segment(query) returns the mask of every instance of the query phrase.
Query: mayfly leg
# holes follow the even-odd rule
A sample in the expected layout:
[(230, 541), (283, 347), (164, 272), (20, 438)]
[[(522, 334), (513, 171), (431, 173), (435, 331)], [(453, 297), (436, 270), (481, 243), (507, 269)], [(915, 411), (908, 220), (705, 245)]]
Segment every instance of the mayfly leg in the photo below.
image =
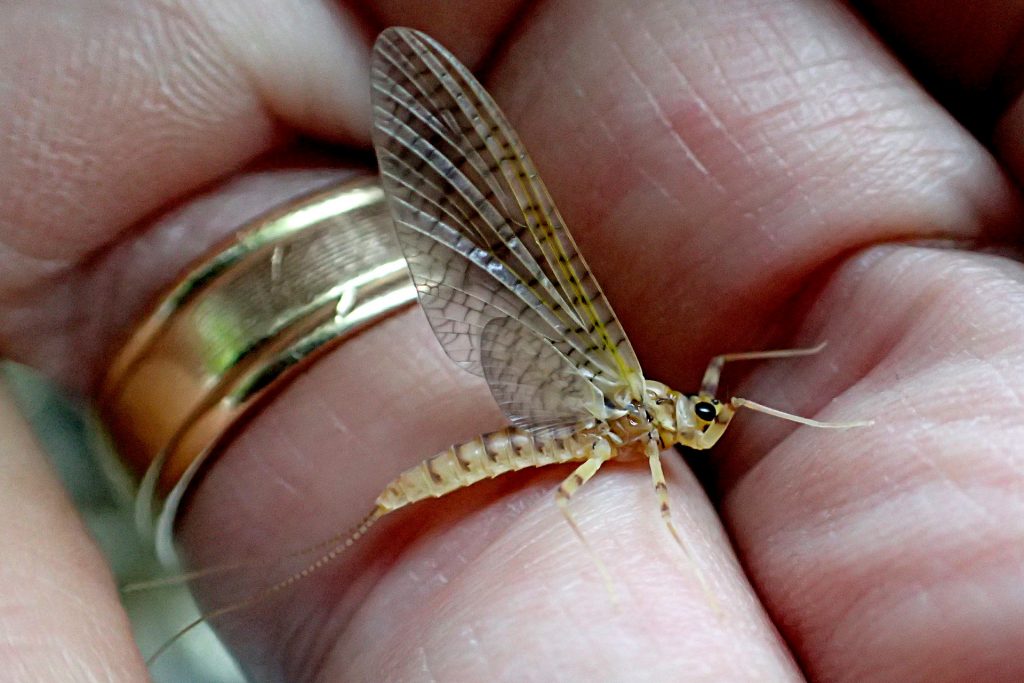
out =
[(575, 492), (594, 476), (603, 464), (613, 456), (613, 452), (608, 442), (603, 439), (598, 439), (594, 445), (594, 455), (581, 464), (559, 485), (555, 495), (557, 504), (564, 518), (576, 536), (584, 546), (594, 562), (605, 584), (606, 588), (613, 603), (617, 603), (617, 596), (610, 572), (582, 533), (569, 507), (570, 501)]
[(823, 342), (813, 347), (723, 354), (714, 357), (706, 368), (701, 385), (701, 392), (706, 395), (712, 396), (716, 395), (723, 367), (727, 362), (793, 358), (814, 355), (825, 349), (827, 342)]
[(660, 453), (656, 440), (650, 439), (646, 448), (653, 484), (659, 503), (660, 514), (671, 536), (682, 551), (688, 562), (696, 574), (701, 587), (709, 602), (716, 612), (721, 612), (718, 600), (705, 578), (697, 563), (695, 555), (683, 539), (673, 521), (671, 511), (668, 488), (660, 458)]

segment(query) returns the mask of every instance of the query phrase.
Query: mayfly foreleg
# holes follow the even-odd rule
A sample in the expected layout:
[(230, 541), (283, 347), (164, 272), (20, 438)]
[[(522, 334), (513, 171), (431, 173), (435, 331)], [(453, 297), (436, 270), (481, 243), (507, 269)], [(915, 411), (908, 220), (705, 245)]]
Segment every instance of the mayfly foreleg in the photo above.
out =
[(726, 362), (778, 359), (801, 357), (817, 354), (825, 348), (827, 342), (822, 342), (814, 347), (733, 353), (715, 356), (708, 365), (705, 371), (701, 385), (701, 393), (710, 396), (716, 395), (722, 370)]
[[(701, 386), (701, 395), (712, 397), (716, 395), (723, 366), (726, 362), (793, 358), (814, 355), (824, 349), (826, 341), (813, 347), (724, 354), (714, 357), (706, 368)], [(734, 397), (729, 400), (729, 407), (734, 410), (744, 408), (808, 426), (820, 428), (832, 428), (843, 429), (857, 427), (870, 426), (874, 421), (825, 422), (807, 418), (766, 406), (748, 399)], [(725, 424), (732, 418), (732, 412), (723, 410), (717, 422)]]
[(831, 429), (844, 429), (870, 426), (874, 424), (874, 420), (863, 420), (843, 422), (826, 422), (803, 417), (766, 406), (750, 400), (734, 396), (729, 402), (733, 408), (744, 408), (807, 426)]

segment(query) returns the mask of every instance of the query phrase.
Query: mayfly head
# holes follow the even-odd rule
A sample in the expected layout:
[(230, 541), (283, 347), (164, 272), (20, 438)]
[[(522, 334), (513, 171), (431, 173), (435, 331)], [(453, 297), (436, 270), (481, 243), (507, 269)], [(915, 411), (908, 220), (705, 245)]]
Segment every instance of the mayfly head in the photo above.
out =
[(722, 402), (712, 395), (703, 393), (685, 396), (677, 403), (677, 421), (686, 427), (679, 432), (678, 443), (697, 449), (708, 449), (715, 445), (725, 431), (736, 411), (731, 404)]
[(698, 449), (707, 449), (714, 445), (724, 432), (734, 412), (734, 408), (707, 394), (685, 395), (673, 390), (661, 383), (647, 380), (648, 395), (647, 408), (665, 446), (679, 444)]

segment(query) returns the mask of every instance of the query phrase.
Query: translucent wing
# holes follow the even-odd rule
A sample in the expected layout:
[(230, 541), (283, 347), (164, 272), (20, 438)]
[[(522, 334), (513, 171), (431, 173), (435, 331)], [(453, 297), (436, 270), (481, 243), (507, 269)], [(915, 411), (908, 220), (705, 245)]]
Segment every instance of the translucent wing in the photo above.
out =
[(481, 337), (482, 363), (485, 378), (495, 400), (514, 425), (531, 430), (541, 438), (567, 436), (580, 427), (581, 417), (603, 418), (607, 415), (603, 395), (596, 386), (581, 375), (573, 364), (555, 346), (515, 319), (506, 317), (492, 319), (486, 326)]
[(618, 322), (571, 239), (519, 141), (489, 96), (461, 64), (429, 38), (410, 29), (388, 29), (377, 39), (373, 60), (374, 141), (397, 232), (430, 323), (446, 352), (464, 368), (482, 375), (481, 336), (490, 319), (512, 317), (552, 344), (584, 378), (610, 398), (642, 399), (643, 381), (636, 358)]
[[(559, 323), (555, 327), (566, 343), (559, 348), (609, 395), (625, 389), (632, 398), (642, 399), (643, 379), (635, 354), (612, 310), (576, 248), (523, 146), (491, 98), (460, 63), (432, 39), (413, 30), (396, 28), (382, 32), (374, 51), (375, 140), (379, 157), (392, 157), (387, 165), (407, 187), (428, 179), (435, 209), (449, 209), (447, 223), (467, 237), (474, 246), (495, 255), (523, 284), (536, 290), (532, 295), (552, 310)], [(461, 348), (474, 347), (472, 341), (462, 341)]]

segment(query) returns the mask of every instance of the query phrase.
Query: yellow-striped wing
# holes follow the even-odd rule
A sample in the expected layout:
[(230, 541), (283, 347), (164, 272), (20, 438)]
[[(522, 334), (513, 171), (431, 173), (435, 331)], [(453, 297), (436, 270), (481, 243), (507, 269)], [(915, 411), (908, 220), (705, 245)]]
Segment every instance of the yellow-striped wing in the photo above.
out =
[[(483, 348), (486, 340), (493, 346), (501, 330), (533, 335), (554, 348), (545, 359), (552, 364), (560, 357), (560, 370), (550, 376), (566, 395), (565, 419), (585, 403), (591, 416), (600, 417), (612, 402), (643, 399), (643, 377), (633, 349), (600, 288), (577, 249), (522, 144), (493, 101), (465, 67), (432, 39), (411, 29), (391, 28), (381, 34), (374, 48), (372, 68), (375, 146), (396, 229), (430, 324), (449, 356), (462, 367), (491, 379), (499, 375), (506, 378), (506, 414), (524, 426), (539, 426), (538, 419), (509, 409), (546, 397), (545, 414), (553, 414), (553, 391), (534, 385), (542, 379), (526, 371), (530, 360), (512, 352)], [(517, 392), (511, 379), (518, 372), (534, 378)], [(519, 325), (503, 325), (501, 318), (513, 318)], [(537, 344), (520, 344), (536, 354)], [(484, 373), (485, 358), (493, 371)], [(499, 362), (507, 366), (499, 372), (494, 366)], [(488, 336), (483, 332), (496, 319)]]

